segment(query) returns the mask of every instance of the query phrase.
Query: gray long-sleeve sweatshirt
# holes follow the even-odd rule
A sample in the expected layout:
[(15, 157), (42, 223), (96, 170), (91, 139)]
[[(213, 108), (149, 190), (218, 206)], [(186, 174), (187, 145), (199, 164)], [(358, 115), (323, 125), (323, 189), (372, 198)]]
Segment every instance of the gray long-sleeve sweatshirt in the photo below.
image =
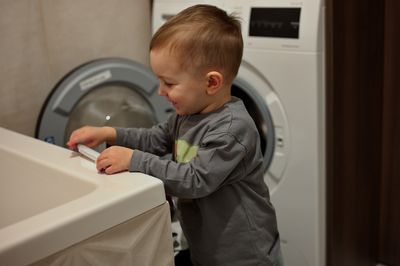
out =
[[(172, 115), (167, 121), (149, 129), (129, 129), (117, 128), (117, 140), (115, 144), (135, 149), (131, 160), (130, 171), (142, 172), (158, 178), (163, 181), (166, 193), (179, 198), (178, 203), (179, 219), (188, 242), (194, 264), (207, 266), (220, 265), (239, 266), (262, 265), (273, 265), (280, 251), (280, 244), (275, 211), (270, 201), (269, 192), (263, 178), (264, 173), (258, 133), (255, 125), (240, 99), (232, 97), (232, 100), (219, 109), (211, 113), (186, 116)], [(172, 160), (159, 157), (169, 153), (173, 154)]]

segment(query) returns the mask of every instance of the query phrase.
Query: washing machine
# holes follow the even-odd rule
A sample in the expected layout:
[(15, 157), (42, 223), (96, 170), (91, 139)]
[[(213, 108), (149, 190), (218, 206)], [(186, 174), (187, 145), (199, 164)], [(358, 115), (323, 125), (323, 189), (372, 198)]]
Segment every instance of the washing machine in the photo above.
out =
[(271, 199), (276, 209), (285, 265), (290, 266), (325, 266), (325, 139), (324, 38), (324, 0), (302, 0), (298, 1), (280, 0), (155, 0), (153, 4), (152, 26), (154, 32), (168, 19), (185, 8), (199, 3), (212, 4), (241, 17), (244, 46), (243, 60), (232, 88), (232, 94), (242, 98), (249, 112), (255, 121), (260, 135), (265, 171), (264, 179), (270, 189)]
[[(41, 110), (36, 127), (36, 137), (50, 143), (65, 147), (72, 131), (84, 125), (124, 127), (150, 127), (166, 119), (173, 109), (164, 97), (158, 96), (158, 88), (159, 82), (150, 69), (132, 60), (123, 58), (105, 58), (88, 62), (78, 66), (65, 75), (52, 90)], [(100, 151), (105, 148), (105, 144), (96, 148)]]

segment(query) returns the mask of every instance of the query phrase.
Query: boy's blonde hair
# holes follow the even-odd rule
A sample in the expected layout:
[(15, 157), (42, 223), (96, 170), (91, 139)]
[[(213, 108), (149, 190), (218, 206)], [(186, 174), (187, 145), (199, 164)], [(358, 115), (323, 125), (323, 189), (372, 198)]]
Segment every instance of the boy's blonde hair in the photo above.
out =
[(183, 69), (188, 70), (193, 73), (197, 73), (200, 71), (219, 71), (224, 74), (226, 81), (232, 82), (237, 74), (242, 59), (243, 49), (243, 41), (241, 33), (241, 25), (239, 19), (233, 15), (229, 15), (224, 11), (214, 6), (208, 5), (195, 5), (184, 10), (179, 13), (166, 22), (153, 36), (150, 45), (150, 50), (158, 48), (169, 48), (169, 52), (181, 58), (179, 63)]

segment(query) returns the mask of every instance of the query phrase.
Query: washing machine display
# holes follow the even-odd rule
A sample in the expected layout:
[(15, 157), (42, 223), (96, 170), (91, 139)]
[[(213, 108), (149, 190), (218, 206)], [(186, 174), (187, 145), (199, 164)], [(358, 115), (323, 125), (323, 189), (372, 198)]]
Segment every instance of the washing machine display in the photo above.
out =
[(249, 36), (269, 37), (288, 38), (299, 38), (299, 25), (301, 9), (299, 8), (251, 8), (250, 20), (249, 29)]
[[(75, 69), (65, 76), (56, 86), (48, 98), (39, 118), (36, 130), (36, 137), (60, 146), (64, 146), (73, 130), (85, 125), (124, 127), (150, 127), (166, 119), (169, 113), (173, 110), (168, 102), (162, 97), (158, 97), (158, 80), (148, 69), (137, 63), (127, 59), (101, 59), (87, 63)], [(104, 149), (104, 145), (97, 149)]]
[(183, 9), (196, 4), (212, 4), (241, 17), (244, 46), (243, 59), (237, 78), (232, 86), (232, 94), (242, 98), (249, 112), (257, 125), (261, 140), (261, 148), (264, 154), (265, 172), (264, 179), (270, 189), (272, 201), (276, 209), (285, 265), (292, 266), (325, 266), (325, 143), (324, 120), (325, 116), (324, 99), (324, 0), (283, 1), (247, 0), (155, 0), (153, 4), (153, 33), (157, 30), (166, 20)]

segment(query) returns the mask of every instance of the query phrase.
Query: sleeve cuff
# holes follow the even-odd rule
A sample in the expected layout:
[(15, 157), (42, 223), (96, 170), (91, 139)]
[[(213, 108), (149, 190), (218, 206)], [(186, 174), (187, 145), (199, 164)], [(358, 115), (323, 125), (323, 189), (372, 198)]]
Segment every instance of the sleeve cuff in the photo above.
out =
[(140, 172), (140, 165), (142, 160), (143, 154), (143, 152), (139, 150), (134, 150), (133, 154), (131, 158), (129, 169), (130, 172)]
[(116, 134), (115, 145), (120, 146), (124, 146), (124, 129), (119, 127), (115, 127), (114, 129), (116, 130)]

